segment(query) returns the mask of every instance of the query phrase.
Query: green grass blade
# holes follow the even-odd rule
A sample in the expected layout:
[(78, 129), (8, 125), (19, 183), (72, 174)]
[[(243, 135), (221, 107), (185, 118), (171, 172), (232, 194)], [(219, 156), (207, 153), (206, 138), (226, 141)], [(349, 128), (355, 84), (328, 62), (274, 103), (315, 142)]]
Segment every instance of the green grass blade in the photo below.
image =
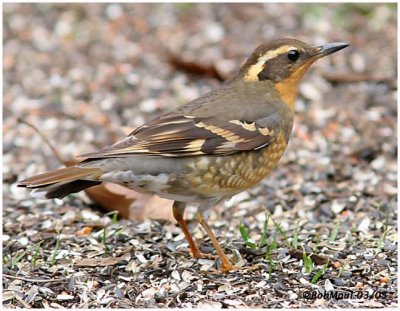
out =
[(56, 262), (57, 261), (56, 258), (57, 255), (59, 250), (61, 241), (60, 233), (59, 231), (57, 235), (56, 244), (54, 250), (53, 250), (50, 262), (51, 265), (53, 266)]
[(334, 227), (330, 235), (329, 242), (331, 243), (335, 241), (337, 237), (339, 231), (340, 225), (340, 223), (338, 222), (336, 222)]

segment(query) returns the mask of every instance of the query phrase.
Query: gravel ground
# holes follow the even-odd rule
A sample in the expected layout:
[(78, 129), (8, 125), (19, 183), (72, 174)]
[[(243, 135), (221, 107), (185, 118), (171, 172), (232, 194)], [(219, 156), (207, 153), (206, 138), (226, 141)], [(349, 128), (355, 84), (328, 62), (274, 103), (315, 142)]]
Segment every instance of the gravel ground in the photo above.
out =
[[(3, 88), (3, 308), (62, 308), (199, 307), (327, 308), (397, 307), (397, 62), (397, 4), (288, 4), (39, 4), (4, 4)], [(350, 42), (350, 47), (314, 65), (302, 83), (296, 107), (297, 113), (291, 142), (278, 168), (257, 187), (235, 197), (212, 211), (210, 223), (228, 254), (240, 269), (227, 275), (218, 272), (219, 260), (195, 260), (190, 257), (184, 237), (177, 225), (165, 220), (136, 222), (116, 219), (97, 208), (83, 192), (62, 200), (41, 201), (31, 198), (26, 190), (16, 187), (16, 181), (61, 165), (41, 136), (24, 122), (34, 125), (55, 146), (64, 160), (114, 142), (145, 121), (175, 108), (222, 83), (204, 68), (212, 68), (223, 78), (230, 78), (259, 43), (278, 37), (294, 37), (314, 45), (335, 41)], [(194, 221), (188, 221), (204, 252), (212, 252), (211, 243)], [(183, 64), (171, 64), (171, 53), (182, 62), (191, 62), (200, 67), (199, 74), (189, 73)]]

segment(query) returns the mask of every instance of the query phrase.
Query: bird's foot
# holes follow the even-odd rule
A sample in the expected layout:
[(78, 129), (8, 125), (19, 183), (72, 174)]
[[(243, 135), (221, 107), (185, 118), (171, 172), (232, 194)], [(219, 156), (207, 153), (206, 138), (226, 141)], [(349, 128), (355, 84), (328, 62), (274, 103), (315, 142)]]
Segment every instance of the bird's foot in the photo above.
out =
[(240, 269), (232, 264), (233, 263), (227, 262), (222, 262), (221, 267), (221, 269), (220, 269), (222, 273), (226, 273), (236, 271)]
[(206, 253), (204, 253), (198, 250), (198, 251), (193, 252), (193, 250), (190, 250), (191, 254), (192, 252), (192, 257), (196, 259), (205, 259), (214, 260), (218, 258), (220, 258), (221, 261), (220, 272), (225, 273), (236, 271), (239, 269), (231, 263), (227, 257), (222, 258), (217, 255)]
[(193, 258), (198, 259), (206, 259), (214, 260), (219, 257), (217, 256), (219, 255), (208, 254), (210, 253), (204, 253), (197, 249), (198, 250), (194, 250), (190, 249), (190, 253), (191, 253)]

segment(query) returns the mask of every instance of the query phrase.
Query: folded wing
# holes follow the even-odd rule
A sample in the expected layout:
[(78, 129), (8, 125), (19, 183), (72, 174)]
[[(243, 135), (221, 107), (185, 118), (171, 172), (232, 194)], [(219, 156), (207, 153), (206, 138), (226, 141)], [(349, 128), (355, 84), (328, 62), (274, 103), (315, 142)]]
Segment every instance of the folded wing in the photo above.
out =
[(201, 155), (225, 155), (234, 153), (239, 151), (256, 150), (266, 146), (276, 135), (276, 122), (269, 124), (265, 122), (261, 122), (244, 120), (224, 120), (214, 117), (198, 117), (179, 115), (166, 115), (140, 127), (127, 136), (124, 140), (113, 145), (93, 153), (82, 155), (87, 158), (103, 158), (124, 156), (147, 155), (174, 157), (181, 157)]

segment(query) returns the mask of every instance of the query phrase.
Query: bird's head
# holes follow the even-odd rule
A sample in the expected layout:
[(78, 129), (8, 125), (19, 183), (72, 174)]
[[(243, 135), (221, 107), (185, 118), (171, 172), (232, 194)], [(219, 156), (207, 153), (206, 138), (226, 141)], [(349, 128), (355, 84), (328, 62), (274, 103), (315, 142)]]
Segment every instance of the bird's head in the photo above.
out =
[(301, 41), (294, 39), (280, 39), (271, 41), (262, 45), (257, 48), (239, 72), (239, 76), (242, 80), (252, 82), (265, 81), (269, 81), (273, 83), (284, 101), (293, 108), (295, 98), (297, 91), (297, 86), (300, 80), (311, 64), (320, 58), (328, 55), (347, 47), (347, 43), (338, 42), (330, 43), (320, 46), (311, 46)]

